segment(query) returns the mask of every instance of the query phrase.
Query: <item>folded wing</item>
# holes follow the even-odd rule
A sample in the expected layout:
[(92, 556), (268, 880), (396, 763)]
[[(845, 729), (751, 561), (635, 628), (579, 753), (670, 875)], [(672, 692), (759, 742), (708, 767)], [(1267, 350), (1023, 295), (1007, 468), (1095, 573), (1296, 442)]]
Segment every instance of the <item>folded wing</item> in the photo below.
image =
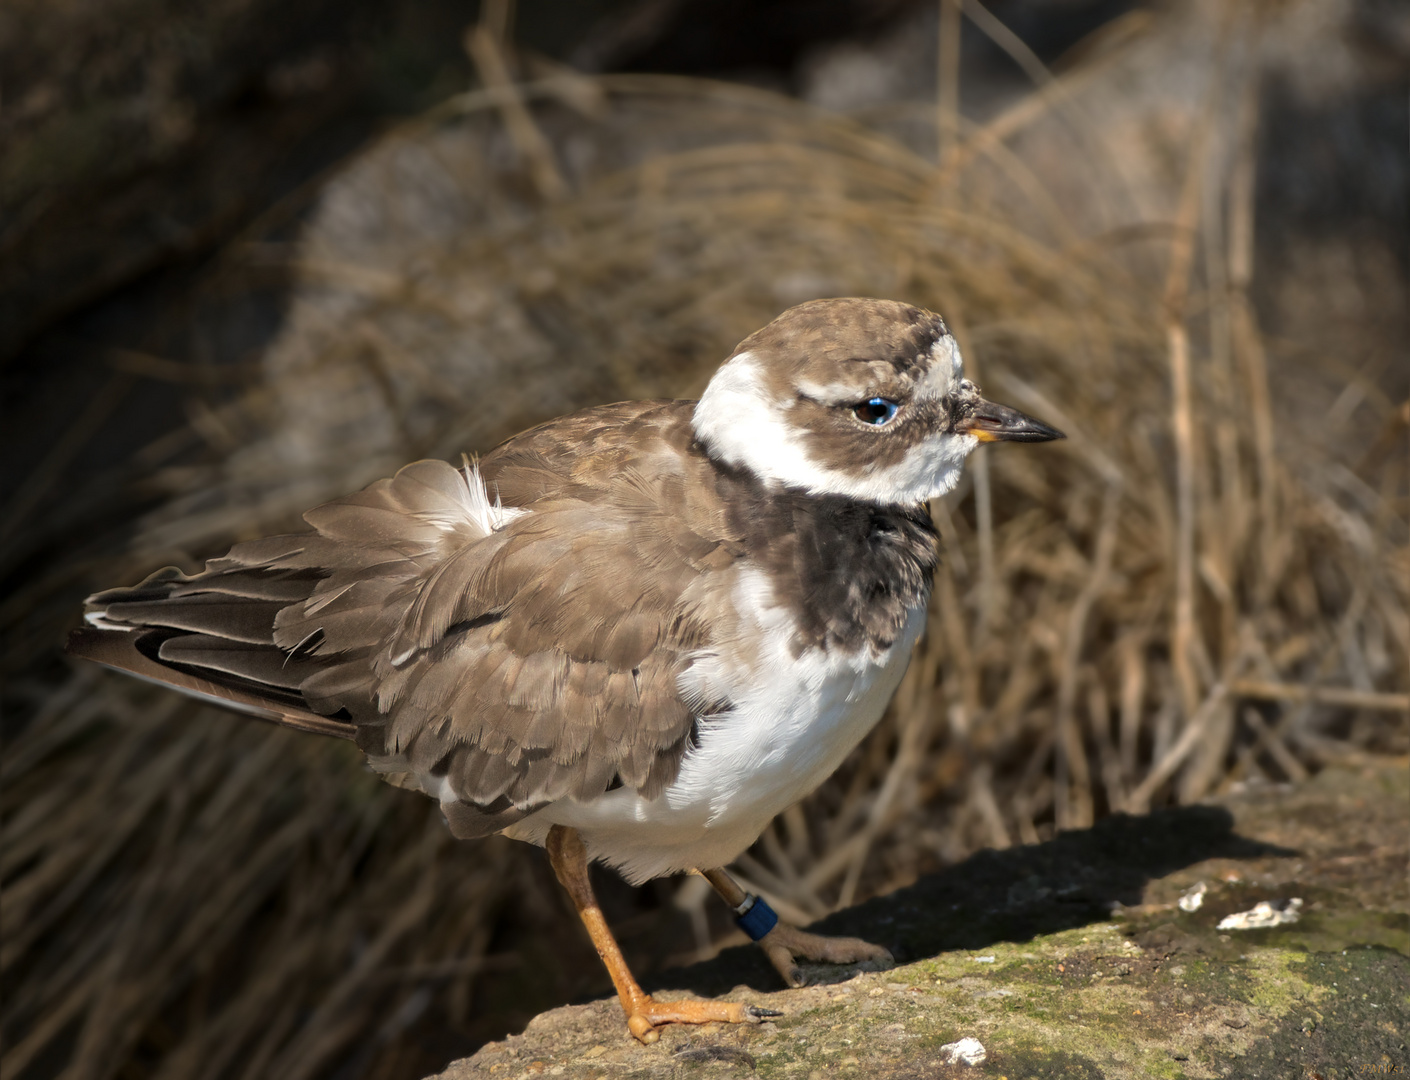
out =
[(677, 690), (679, 674), (708, 642), (707, 623), (693, 608), (688, 589), (700, 573), (732, 562), (731, 538), (722, 534), (718, 515), (687, 501), (681, 470), (687, 403), (636, 404), (586, 412), (530, 432), (485, 458), (485, 474), (508, 505), (491, 498), (477, 468), (427, 460), (304, 515), (314, 531), (241, 543), (194, 576), (167, 568), (133, 588), (109, 590), (89, 598), (88, 624), (71, 641), (70, 651), (302, 729), (353, 736), (377, 768), (440, 798), (458, 835), (477, 835), (497, 830), (560, 797), (585, 799), (622, 784), (653, 797), (674, 779), (697, 718)]

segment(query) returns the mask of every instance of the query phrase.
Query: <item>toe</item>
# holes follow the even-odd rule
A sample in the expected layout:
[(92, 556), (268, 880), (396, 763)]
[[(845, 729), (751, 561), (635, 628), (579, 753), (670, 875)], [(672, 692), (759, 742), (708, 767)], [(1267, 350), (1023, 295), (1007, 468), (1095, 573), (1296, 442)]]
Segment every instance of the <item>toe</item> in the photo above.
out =
[(645, 1045), (649, 1045), (659, 1040), (660, 1036), (659, 1032), (648, 1018), (638, 1012), (627, 1018), (627, 1025), (632, 1035), (639, 1041)]
[(765, 946), (765, 951), (769, 960), (782, 977), (786, 985), (792, 988), (798, 988), (804, 985), (806, 981), (803, 971), (796, 963), (792, 952), (782, 945), (772, 944)]
[(891, 968), (895, 966), (896, 962), (894, 956), (889, 950), (882, 947), (876, 947), (876, 954), (871, 958), (885, 968)]

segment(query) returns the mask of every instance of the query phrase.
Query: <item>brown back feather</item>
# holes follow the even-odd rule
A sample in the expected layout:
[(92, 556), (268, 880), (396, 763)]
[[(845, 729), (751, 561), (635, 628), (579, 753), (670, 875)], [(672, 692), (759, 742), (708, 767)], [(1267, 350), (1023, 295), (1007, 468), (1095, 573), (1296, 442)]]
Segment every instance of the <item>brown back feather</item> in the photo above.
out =
[(723, 568), (724, 515), (709, 502), (689, 504), (685, 469), (708, 481), (709, 465), (690, 452), (690, 402), (636, 402), (586, 411), (527, 432), (489, 453), (480, 466), (492, 496), (521, 513), (488, 532), (472, 510), (471, 478), (441, 461), (422, 462), (304, 515), (314, 532), (241, 543), (192, 578), (168, 568), (131, 590), (108, 590), (89, 599), (101, 627), (78, 632), (71, 649), (107, 663), (126, 645), (127, 669), (195, 693), (221, 695), (237, 706), (262, 708), (280, 722), (297, 713), (304, 728), (349, 733), (382, 766), (446, 775), (465, 806), (451, 816), (458, 834), (494, 831), (541, 804), (563, 797), (591, 798), (618, 781), (653, 797), (674, 779), (695, 721), (675, 686), (691, 652), (709, 641), (707, 626), (683, 607), (682, 594), (702, 568)]

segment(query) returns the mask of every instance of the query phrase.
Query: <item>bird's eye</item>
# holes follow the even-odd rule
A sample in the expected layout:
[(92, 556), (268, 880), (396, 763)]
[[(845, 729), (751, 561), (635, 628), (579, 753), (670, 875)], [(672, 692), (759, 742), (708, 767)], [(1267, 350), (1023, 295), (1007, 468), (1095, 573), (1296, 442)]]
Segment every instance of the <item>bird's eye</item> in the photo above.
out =
[(890, 422), (895, 416), (898, 410), (898, 403), (881, 397), (874, 397), (858, 404), (853, 407), (854, 415), (863, 422), (875, 426), (882, 426)]

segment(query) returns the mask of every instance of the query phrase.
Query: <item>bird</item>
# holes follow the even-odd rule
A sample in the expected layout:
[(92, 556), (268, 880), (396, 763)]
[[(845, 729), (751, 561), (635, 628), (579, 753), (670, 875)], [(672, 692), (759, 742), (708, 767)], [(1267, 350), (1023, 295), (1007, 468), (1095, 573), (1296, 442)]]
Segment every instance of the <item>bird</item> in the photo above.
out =
[(940, 543), (927, 504), (956, 486), (966, 457), (984, 441), (1041, 442), (1065, 437), (1042, 421), (986, 399), (965, 375), (957, 340), (939, 314), (895, 300), (835, 297), (796, 305), (741, 341), (696, 400), (641, 400), (592, 407), (527, 429), (473, 460), (424, 460), (304, 514), (308, 531), (240, 542), (193, 575), (167, 566), (136, 585), (95, 592), (68, 644), (70, 653), (246, 713), (306, 731), (354, 740), (384, 779), (436, 799), (454, 836), (469, 839), (497, 833), (542, 846), (613, 980), (631, 1036), (651, 1044), (666, 1023), (758, 1023), (782, 1014), (738, 1001), (657, 1001), (637, 984), (603, 916), (587, 875), (590, 862), (606, 863), (633, 884), (681, 872), (705, 877), (790, 987), (805, 980), (798, 961), (892, 964), (888, 949), (856, 938), (822, 937), (789, 924), (724, 869), (758, 838), (771, 819), (819, 786), (881, 718), (924, 628)]

